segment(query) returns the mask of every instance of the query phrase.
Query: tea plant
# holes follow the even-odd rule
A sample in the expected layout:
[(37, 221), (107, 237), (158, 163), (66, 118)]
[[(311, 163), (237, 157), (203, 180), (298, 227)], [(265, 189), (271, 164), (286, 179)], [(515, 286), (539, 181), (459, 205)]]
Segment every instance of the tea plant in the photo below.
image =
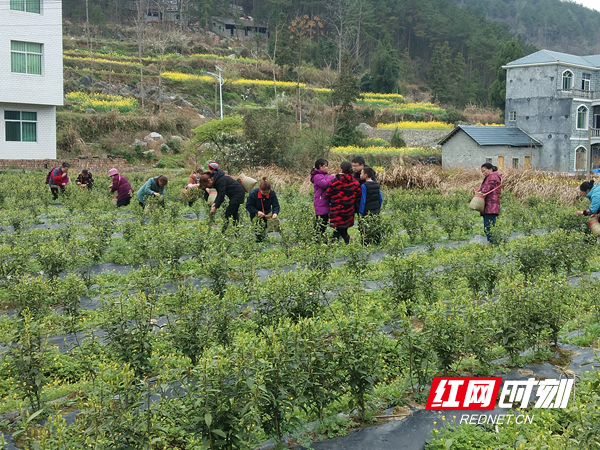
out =
[(381, 375), (381, 360), (379, 354), (379, 347), (383, 338), (379, 333), (375, 324), (364, 320), (354, 313), (342, 319), (337, 329), (338, 339), (337, 343), (339, 355), (338, 364), (345, 376), (345, 382), (349, 388), (351, 396), (349, 404), (350, 408), (357, 408), (359, 421), (363, 421), (365, 417), (367, 395), (373, 392), (374, 386), (379, 380)]
[(429, 346), (436, 354), (441, 369), (447, 377), (453, 365), (458, 364), (465, 355), (466, 347), (466, 329), (462, 313), (455, 306), (447, 312), (444, 305), (439, 303), (434, 305), (427, 315), (423, 331), (428, 337)]
[(198, 291), (188, 287), (180, 287), (176, 293), (169, 297), (167, 305), (169, 315), (167, 316), (168, 324), (167, 336), (177, 350), (190, 359), (192, 366), (196, 366), (205, 349), (209, 348), (214, 345), (226, 346), (231, 342), (233, 306), (228, 298), (220, 298), (206, 289)]
[(126, 298), (122, 296), (103, 299), (103, 328), (106, 333), (108, 347), (114, 354), (116, 359), (130, 366), (134, 372), (137, 378), (141, 378), (151, 370), (150, 358), (152, 353), (153, 333), (154, 327), (153, 320), (154, 302), (142, 292), (137, 295)]
[(43, 400), (42, 391), (45, 384), (45, 356), (48, 351), (43, 328), (43, 324), (39, 323), (34, 316), (28, 309), (24, 309), (8, 331), (1, 339), (7, 348), (4, 358), (10, 375), (15, 381), (15, 389), (19, 396), (27, 401), (34, 412), (42, 408)]

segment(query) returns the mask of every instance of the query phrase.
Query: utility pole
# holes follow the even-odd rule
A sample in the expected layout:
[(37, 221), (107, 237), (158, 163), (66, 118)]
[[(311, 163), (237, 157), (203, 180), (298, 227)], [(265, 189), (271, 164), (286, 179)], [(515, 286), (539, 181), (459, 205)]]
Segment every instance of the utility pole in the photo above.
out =
[(222, 87), (224, 83), (224, 80), (222, 76), (222, 70), (219, 66), (215, 66), (217, 71), (219, 72), (218, 74), (206, 71), (203, 72), (214, 77), (219, 81), (220, 106), (220, 116), (221, 122), (223, 119), (223, 108), (222, 91)]

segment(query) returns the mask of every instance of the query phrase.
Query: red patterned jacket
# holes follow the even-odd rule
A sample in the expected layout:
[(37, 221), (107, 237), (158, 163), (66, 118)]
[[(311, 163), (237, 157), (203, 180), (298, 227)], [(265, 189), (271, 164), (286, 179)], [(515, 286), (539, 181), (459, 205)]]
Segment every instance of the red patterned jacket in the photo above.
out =
[(331, 227), (348, 228), (354, 226), (354, 217), (356, 205), (360, 199), (361, 191), (359, 182), (355, 180), (351, 174), (337, 174), (328, 187), (326, 191), (326, 195), (329, 199), (330, 207), (329, 213), (330, 223)]
[[(483, 214), (499, 214), (500, 210), (501, 187), (497, 189), (496, 188), (502, 184), (502, 176), (497, 172), (492, 172), (486, 176), (480, 188), (480, 192), (484, 194), (490, 192), (489, 194), (485, 196), (485, 206)], [(496, 189), (492, 192), (491, 192), (493, 189)]]

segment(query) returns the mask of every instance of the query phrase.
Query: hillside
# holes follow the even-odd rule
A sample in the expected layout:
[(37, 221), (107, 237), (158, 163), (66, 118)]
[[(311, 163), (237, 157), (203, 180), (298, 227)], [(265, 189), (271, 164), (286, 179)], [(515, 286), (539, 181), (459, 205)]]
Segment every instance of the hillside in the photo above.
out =
[(579, 55), (600, 54), (600, 13), (570, 1), (550, 0), (531, 0), (526, 2), (515, 0), (458, 0), (458, 5), (476, 7), (487, 19), (501, 21), (508, 24), (513, 32), (520, 34), (528, 42), (540, 48), (546, 48)]

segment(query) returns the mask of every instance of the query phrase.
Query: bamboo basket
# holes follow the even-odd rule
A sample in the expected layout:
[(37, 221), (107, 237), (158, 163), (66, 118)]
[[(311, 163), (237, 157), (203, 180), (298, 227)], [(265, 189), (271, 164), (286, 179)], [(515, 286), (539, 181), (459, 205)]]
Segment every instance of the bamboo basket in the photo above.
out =
[(478, 212), (483, 213), (485, 208), (485, 195), (479, 192), (476, 192), (474, 196), (469, 205), (469, 208)]
[(215, 202), (217, 195), (217, 191), (214, 189), (209, 189), (209, 195), (207, 199), (207, 203), (211, 205)]
[(592, 215), (594, 216), (591, 216), (587, 223), (591, 231), (594, 236), (600, 236), (600, 226), (599, 219), (597, 215)]
[(279, 219), (280, 218), (273, 219), (273, 213), (269, 213), (265, 215), (265, 216), (267, 227), (268, 232), (280, 232), (281, 230), (281, 225)]
[(257, 180), (251, 177), (241, 174), (238, 179), (238, 180), (242, 185), (244, 189), (247, 193), (251, 192), (256, 186), (259, 182)]

